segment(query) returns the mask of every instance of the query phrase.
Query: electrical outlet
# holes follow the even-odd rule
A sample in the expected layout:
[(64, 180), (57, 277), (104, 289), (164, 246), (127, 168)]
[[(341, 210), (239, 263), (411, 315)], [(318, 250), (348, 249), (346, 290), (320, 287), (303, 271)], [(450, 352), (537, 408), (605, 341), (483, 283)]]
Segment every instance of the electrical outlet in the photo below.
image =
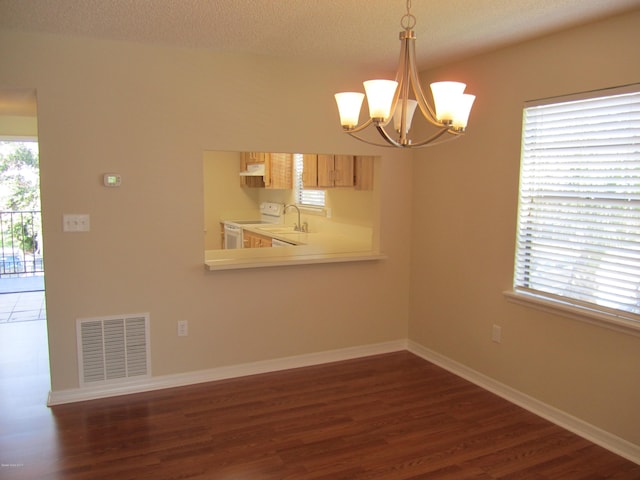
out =
[(501, 343), (501, 337), (502, 335), (501, 330), (501, 326), (494, 324), (492, 328), (492, 341), (496, 343)]
[(188, 322), (185, 320), (180, 320), (182, 321), (178, 321), (177, 330), (178, 336), (188, 336)]

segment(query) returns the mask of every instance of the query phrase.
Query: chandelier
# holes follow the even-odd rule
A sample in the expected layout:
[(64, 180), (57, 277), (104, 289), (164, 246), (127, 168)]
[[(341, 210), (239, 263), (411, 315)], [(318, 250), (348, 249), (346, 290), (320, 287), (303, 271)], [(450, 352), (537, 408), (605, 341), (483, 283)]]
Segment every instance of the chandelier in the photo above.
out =
[[(344, 92), (335, 94), (343, 131), (357, 139), (370, 144), (388, 147), (414, 148), (437, 144), (464, 134), (470, 112), (475, 96), (464, 93), (465, 83), (447, 81), (432, 83), (431, 88), (435, 109), (428, 102), (420, 86), (415, 57), (415, 34), (413, 30), (416, 23), (415, 16), (410, 13), (411, 0), (407, 0), (407, 12), (401, 19), (400, 25), (404, 30), (400, 32), (401, 48), (398, 68), (395, 81), (375, 79), (363, 82), (369, 108), (369, 120), (358, 126), (360, 111), (365, 94), (358, 92)], [(436, 132), (424, 140), (413, 142), (408, 136), (416, 106), (420, 108), (421, 113), (428, 122), (437, 128)], [(374, 126), (386, 143), (376, 143), (356, 135), (371, 125)], [(390, 135), (385, 128), (393, 121), (394, 136)], [(414, 98), (410, 98), (410, 89)], [(446, 133), (454, 137), (445, 136)]]

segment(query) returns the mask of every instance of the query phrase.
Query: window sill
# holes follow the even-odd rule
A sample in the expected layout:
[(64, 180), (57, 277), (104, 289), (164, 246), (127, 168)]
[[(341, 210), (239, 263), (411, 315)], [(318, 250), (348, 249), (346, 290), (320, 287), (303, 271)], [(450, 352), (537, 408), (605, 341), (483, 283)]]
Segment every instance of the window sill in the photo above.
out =
[(600, 310), (587, 308), (579, 305), (573, 304), (568, 301), (557, 300), (544, 296), (516, 290), (510, 290), (502, 292), (508, 301), (547, 312), (586, 322), (627, 334), (640, 336), (640, 323), (630, 314), (627, 316), (614, 314)]
[(302, 212), (309, 215), (313, 215), (327, 217), (327, 211), (326, 207), (314, 206), (302, 204), (296, 204), (300, 210)]

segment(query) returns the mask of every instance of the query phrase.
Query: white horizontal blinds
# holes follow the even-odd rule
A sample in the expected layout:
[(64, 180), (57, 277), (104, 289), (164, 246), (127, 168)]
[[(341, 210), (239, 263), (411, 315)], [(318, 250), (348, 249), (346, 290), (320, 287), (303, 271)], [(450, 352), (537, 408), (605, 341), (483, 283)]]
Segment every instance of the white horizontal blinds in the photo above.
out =
[(325, 207), (325, 192), (322, 190), (305, 190), (300, 190), (300, 197), (299, 204), (304, 205), (319, 207)]
[(515, 287), (555, 295), (584, 304), (640, 314), (640, 91), (603, 97), (528, 107), (524, 111), (519, 217), (515, 279)]
[(320, 207), (325, 207), (325, 192), (322, 190), (316, 190), (304, 189), (303, 180), (303, 154), (294, 154), (295, 176), (296, 202), (301, 205)]

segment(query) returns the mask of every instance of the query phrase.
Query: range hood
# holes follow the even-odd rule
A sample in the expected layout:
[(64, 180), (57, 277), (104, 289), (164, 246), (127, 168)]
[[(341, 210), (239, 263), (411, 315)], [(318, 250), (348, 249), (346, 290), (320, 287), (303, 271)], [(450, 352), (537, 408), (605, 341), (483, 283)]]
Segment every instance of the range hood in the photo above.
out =
[(251, 164), (247, 165), (247, 170), (245, 171), (241, 171), (239, 175), (242, 176), (264, 176), (265, 174), (265, 166), (264, 162), (259, 164)]

